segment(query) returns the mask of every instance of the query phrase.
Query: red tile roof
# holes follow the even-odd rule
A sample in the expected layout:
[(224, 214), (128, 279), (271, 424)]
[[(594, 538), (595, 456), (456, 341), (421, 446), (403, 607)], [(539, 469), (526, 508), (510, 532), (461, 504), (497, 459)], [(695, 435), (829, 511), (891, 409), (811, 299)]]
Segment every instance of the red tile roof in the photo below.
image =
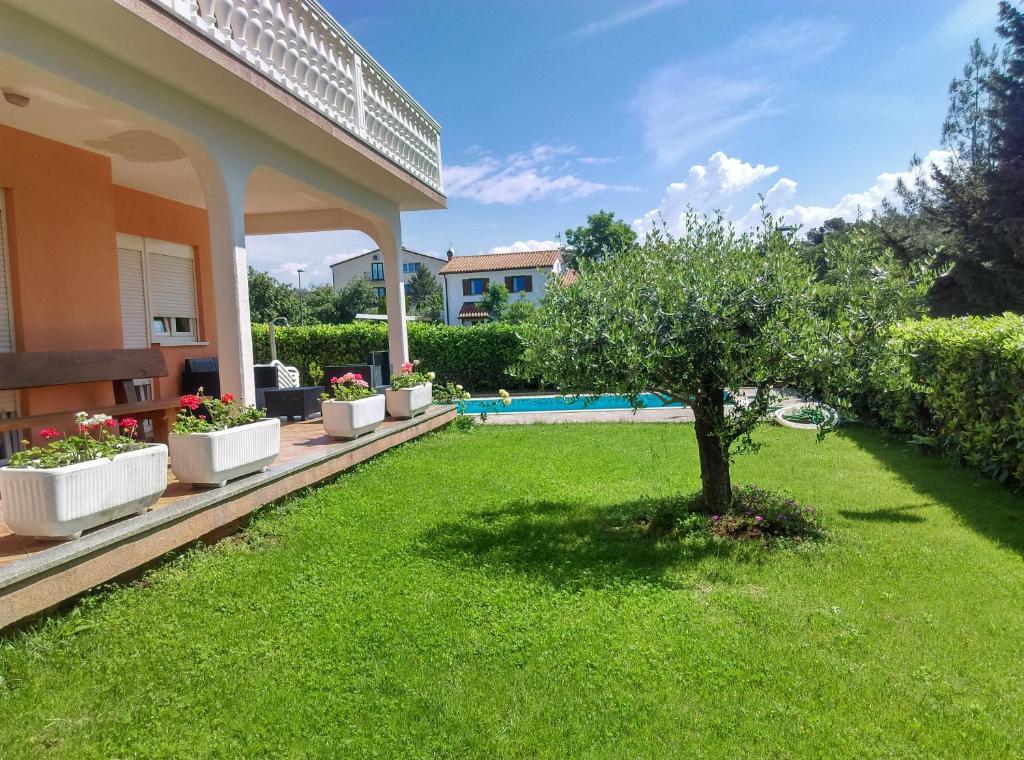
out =
[(460, 319), (489, 319), (490, 313), (480, 308), (478, 304), (471, 302), (465, 302), (461, 308), (458, 315)]
[(448, 274), (519, 269), (531, 269), (543, 267), (553, 267), (555, 263), (561, 259), (561, 252), (557, 250), (542, 251), (455, 256), (451, 259), (439, 270), (439, 274)]
[(576, 282), (578, 275), (577, 270), (573, 269), (566, 269), (563, 273), (560, 279), (563, 285), (570, 285)]

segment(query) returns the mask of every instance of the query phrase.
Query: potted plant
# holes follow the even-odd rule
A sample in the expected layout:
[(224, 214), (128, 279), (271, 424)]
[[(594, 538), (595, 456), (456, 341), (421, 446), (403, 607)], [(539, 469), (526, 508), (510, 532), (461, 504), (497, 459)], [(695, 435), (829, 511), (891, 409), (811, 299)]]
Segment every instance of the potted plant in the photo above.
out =
[(400, 373), (393, 376), (391, 388), (385, 390), (387, 408), (387, 412), (393, 417), (401, 419), (409, 419), (424, 412), (432, 403), (432, 382), (435, 376), (433, 372), (419, 372), (416, 368), (419, 364), (419, 359), (414, 362), (406, 362), (402, 364)]
[(172, 472), (179, 481), (195, 485), (217, 487), (223, 486), (230, 480), (249, 474), (265, 470), (276, 458), (280, 449), (280, 421), (276, 418), (265, 418), (265, 411), (252, 406), (243, 406), (235, 401), (231, 394), (225, 394), (218, 399), (203, 397), (201, 387), (199, 393), (182, 396), (179, 403), (181, 408), (172, 427), (169, 443)]
[(64, 436), (54, 428), (43, 429), (39, 434), (46, 443), (13, 454), (7, 466), (0, 468), (0, 511), (8, 527), (16, 534), (45, 538), (70, 539), (79, 537), (82, 531), (131, 514), (140, 514), (157, 501), (167, 487), (167, 447), (162, 444), (148, 444), (137, 439), (138, 422), (131, 418), (116, 419), (102, 414), (92, 416), (80, 411), (76, 416), (77, 434)]
[(352, 439), (375, 430), (385, 418), (385, 396), (375, 393), (359, 373), (347, 373), (339, 377), (331, 377), (331, 394), (325, 393), (321, 395), (322, 423), (327, 434), (335, 438)]

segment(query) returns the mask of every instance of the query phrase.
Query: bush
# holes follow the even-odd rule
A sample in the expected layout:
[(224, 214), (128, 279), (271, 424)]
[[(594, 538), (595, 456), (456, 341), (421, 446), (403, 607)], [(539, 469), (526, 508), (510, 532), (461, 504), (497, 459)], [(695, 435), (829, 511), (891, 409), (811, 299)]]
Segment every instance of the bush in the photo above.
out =
[[(511, 367), (521, 359), (522, 346), (514, 326), (496, 323), (467, 327), (414, 323), (408, 325), (410, 356), (421, 360), (423, 369), (435, 371), (438, 383), (457, 382), (470, 389), (492, 391), (498, 388), (532, 389), (536, 384), (512, 376)], [(381, 322), (356, 322), (351, 324), (277, 328), (275, 332), (278, 359), (301, 370), (304, 383), (317, 384), (321, 382), (319, 367), (367, 362), (371, 351), (387, 349), (387, 327)], [(270, 359), (267, 325), (254, 324), (252, 328), (255, 361), (266, 364)]]
[(906, 322), (894, 327), (888, 338), (886, 358), (875, 366), (861, 407), (891, 430), (955, 456), (998, 481), (1017, 486), (1024, 485), (1024, 317), (1008, 313), (998, 317), (982, 318), (925, 319)]

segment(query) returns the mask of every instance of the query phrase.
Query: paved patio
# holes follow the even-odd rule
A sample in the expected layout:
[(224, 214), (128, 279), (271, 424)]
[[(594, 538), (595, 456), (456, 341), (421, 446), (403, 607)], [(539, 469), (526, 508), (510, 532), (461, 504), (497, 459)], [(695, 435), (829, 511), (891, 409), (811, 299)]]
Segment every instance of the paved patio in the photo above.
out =
[(0, 521), (0, 629), (49, 608), (95, 586), (117, 578), (205, 536), (228, 534), (255, 510), (289, 494), (329, 478), (377, 454), (445, 425), (455, 417), (454, 406), (435, 406), (413, 420), (387, 420), (377, 431), (354, 441), (338, 441), (325, 435), (319, 419), (282, 424), (280, 456), (266, 472), (238, 479), (219, 489), (197, 489), (177, 482), (168, 471), (168, 489), (160, 500), (145, 515), (128, 517), (86, 532), (78, 539), (67, 541), (46, 541), (16, 536)]

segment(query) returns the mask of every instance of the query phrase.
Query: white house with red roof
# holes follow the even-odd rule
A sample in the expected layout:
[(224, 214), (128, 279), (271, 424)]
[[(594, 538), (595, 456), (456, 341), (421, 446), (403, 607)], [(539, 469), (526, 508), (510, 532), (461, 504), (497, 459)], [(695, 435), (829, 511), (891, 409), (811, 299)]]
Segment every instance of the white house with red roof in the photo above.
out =
[(459, 256), (450, 251), (448, 261), (439, 270), (443, 283), (445, 300), (446, 322), (452, 325), (466, 325), (485, 320), (489, 317), (488, 313), (479, 307), (478, 303), (493, 283), (503, 284), (510, 292), (510, 301), (524, 299), (537, 303), (542, 298), (550, 278), (563, 273), (563, 260), (560, 250), (468, 255)]

